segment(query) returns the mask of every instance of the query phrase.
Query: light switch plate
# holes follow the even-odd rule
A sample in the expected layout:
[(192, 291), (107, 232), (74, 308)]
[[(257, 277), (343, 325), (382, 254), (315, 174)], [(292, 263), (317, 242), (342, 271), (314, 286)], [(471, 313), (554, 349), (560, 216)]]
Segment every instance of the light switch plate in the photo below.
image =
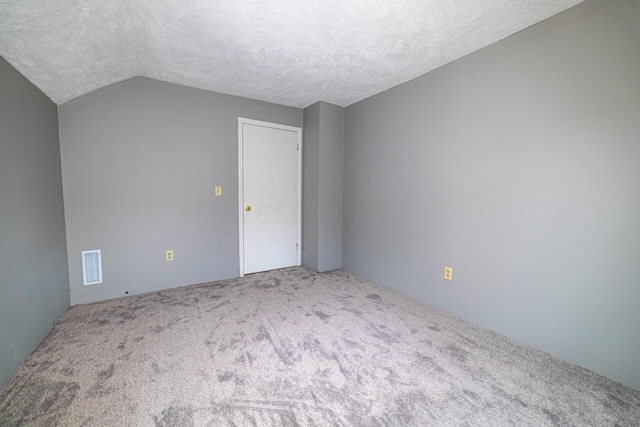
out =
[(222, 186), (215, 186), (215, 195), (218, 196), (222, 196)]

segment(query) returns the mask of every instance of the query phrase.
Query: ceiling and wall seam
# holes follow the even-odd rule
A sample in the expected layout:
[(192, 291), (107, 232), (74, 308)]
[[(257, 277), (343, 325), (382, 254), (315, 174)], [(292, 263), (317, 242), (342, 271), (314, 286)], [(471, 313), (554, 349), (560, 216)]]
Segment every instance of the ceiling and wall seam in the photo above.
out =
[(77, 0), (7, 0), (0, 2), (0, 54), (58, 105), (105, 86), (137, 76), (141, 76), (202, 89), (300, 108), (304, 108), (320, 100), (344, 107), (393, 87), (493, 43), (579, 3), (584, 0), (483, 0), (402, 0), (391, 2), (360, 0), (327, 0), (320, 2), (299, 2), (294, 0), (190, 2), (113, 0), (108, 2), (88, 2)]

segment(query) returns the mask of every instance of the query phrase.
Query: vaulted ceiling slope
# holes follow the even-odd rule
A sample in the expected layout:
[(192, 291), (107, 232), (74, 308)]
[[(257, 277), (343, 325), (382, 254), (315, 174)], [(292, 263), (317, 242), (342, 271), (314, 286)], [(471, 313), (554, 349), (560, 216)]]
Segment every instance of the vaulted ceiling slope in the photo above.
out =
[(319, 100), (346, 106), (406, 81), (495, 42), (577, 4), (583, 0), (170, 0), (0, 0), (0, 54), (55, 102), (59, 104), (107, 85), (136, 76), (143, 76), (184, 85), (302, 108)]

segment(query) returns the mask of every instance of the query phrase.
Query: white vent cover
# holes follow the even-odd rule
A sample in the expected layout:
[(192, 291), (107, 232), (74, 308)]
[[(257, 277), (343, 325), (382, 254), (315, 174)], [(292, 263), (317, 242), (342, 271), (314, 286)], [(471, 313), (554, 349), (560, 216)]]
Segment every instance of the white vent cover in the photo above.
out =
[(101, 252), (100, 250), (93, 250), (89, 251), (83, 251), (82, 254), (83, 276), (84, 285), (92, 285), (102, 283), (102, 275)]

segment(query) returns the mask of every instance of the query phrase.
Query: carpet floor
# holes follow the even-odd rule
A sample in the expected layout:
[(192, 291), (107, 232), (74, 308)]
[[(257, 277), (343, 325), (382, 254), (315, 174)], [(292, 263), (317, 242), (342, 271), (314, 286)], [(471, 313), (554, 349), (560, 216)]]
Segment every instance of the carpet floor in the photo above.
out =
[(505, 338), (341, 270), (320, 274), (301, 268), (291, 268), (211, 283), (71, 307), (0, 393), (0, 425), (86, 426), (245, 426), (568, 426), (640, 426), (640, 393), (591, 372)]

